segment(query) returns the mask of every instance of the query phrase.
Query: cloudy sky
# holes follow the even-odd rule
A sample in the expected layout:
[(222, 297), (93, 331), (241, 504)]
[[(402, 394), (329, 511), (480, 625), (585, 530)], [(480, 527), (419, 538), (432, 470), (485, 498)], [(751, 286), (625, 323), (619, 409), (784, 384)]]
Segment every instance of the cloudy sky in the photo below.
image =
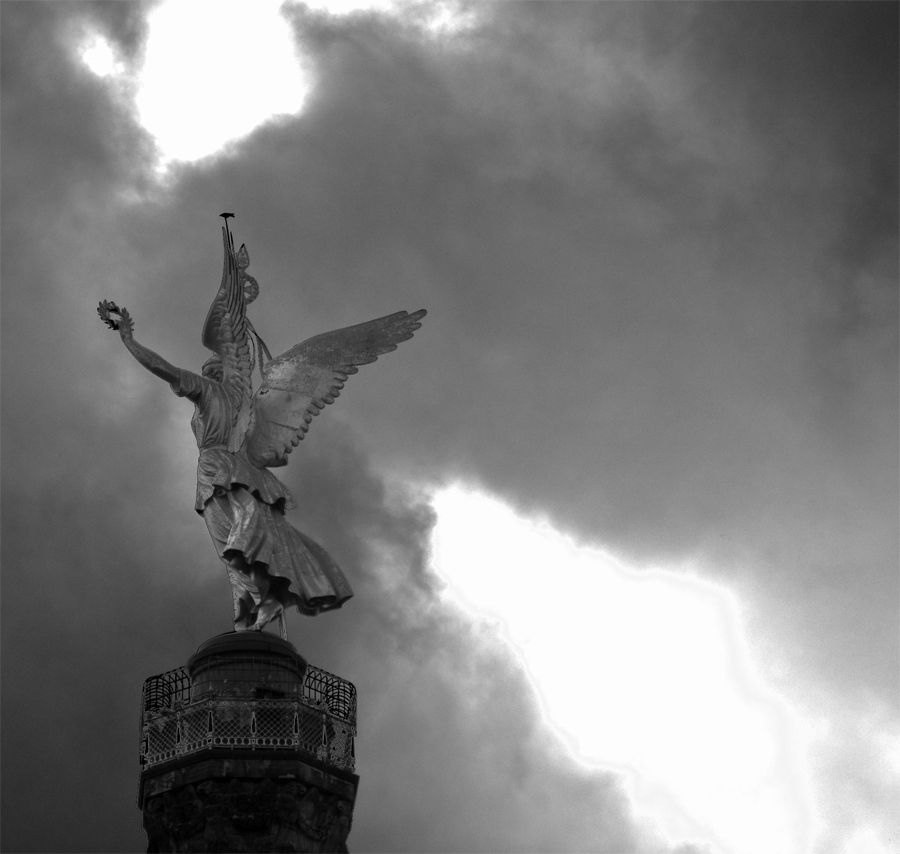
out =
[(900, 831), (888, 805), (898, 799), (898, 6), (893, 3), (449, 3), (395, 6), (70, 2), (2, 2), (3, 846), (6, 851), (140, 851), (145, 844), (137, 808), (139, 694), (144, 678), (179, 665), (208, 637), (230, 629), (230, 589), (193, 504), (195, 457), (189, 405), (135, 363), (94, 311), (104, 297), (130, 308), (139, 341), (195, 371), (206, 357), (198, 336), (222, 269), (218, 213), (228, 210), (262, 289), (250, 317), (275, 354), (313, 334), (404, 309), (430, 312), (416, 338), (355, 376), (280, 472), (299, 502), (291, 522), (323, 543), (343, 567), (357, 594), (339, 613), (289, 621), (290, 638), (311, 662), (353, 680), (360, 692), (359, 784), (351, 851), (548, 851), (881, 854), (898, 850)]

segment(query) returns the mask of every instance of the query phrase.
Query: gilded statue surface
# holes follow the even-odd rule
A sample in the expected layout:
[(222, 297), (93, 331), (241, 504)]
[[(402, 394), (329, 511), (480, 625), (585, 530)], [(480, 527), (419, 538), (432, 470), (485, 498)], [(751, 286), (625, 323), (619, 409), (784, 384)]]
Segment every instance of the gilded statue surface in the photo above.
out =
[[(214, 354), (203, 364), (200, 374), (174, 366), (134, 339), (132, 319), (126, 309), (103, 300), (97, 311), (139, 363), (169, 384), (175, 394), (195, 404), (191, 424), (199, 449), (195, 511), (203, 516), (218, 555), (226, 568), (233, 592), (235, 630), (259, 630), (278, 617), (285, 636), (284, 611), (292, 606), (309, 616), (339, 608), (354, 594), (341, 568), (322, 546), (287, 522), (284, 512), (296, 507), (288, 488), (268, 469), (285, 465), (319, 411), (336, 399), (349, 376), (412, 337), (426, 311), (401, 312), (312, 337), (273, 359), (247, 316), (247, 306), (260, 293), (257, 281), (247, 273), (250, 258), (244, 244), (237, 252), (226, 221), (223, 229), (224, 265), (222, 280), (202, 329), (202, 344)], [(254, 391), (253, 372), (258, 363), (261, 380)]]

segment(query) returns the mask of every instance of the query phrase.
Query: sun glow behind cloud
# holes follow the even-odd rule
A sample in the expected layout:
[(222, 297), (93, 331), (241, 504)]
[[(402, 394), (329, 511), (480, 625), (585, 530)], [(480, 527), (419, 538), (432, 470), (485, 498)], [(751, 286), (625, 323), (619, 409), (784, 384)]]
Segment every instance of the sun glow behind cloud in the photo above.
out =
[(137, 118), (157, 142), (162, 170), (174, 161), (193, 161), (217, 152), (231, 142), (241, 139), (272, 117), (300, 112), (312, 84), (310, 72), (298, 58), (288, 23), (280, 14), (281, 0), (192, 0), (186, 3), (168, 0), (148, 13), (148, 35), (142, 67), (128, 70), (100, 33), (87, 33), (78, 52), (83, 62), (97, 75), (129, 86), (135, 93)]
[(123, 85), (135, 92), (135, 106), (140, 124), (153, 135), (159, 150), (161, 171), (174, 162), (191, 162), (221, 151), (225, 146), (244, 137), (271, 118), (300, 112), (313, 85), (313, 73), (296, 51), (288, 23), (281, 13), (283, 5), (302, 6), (340, 16), (367, 11), (389, 15), (435, 38), (456, 35), (474, 26), (475, 13), (455, 2), (419, 3), (391, 0), (315, 0), (305, 3), (277, 0), (167, 0), (148, 13), (148, 38), (142, 66), (130, 72), (101, 33), (86, 32), (78, 53), (91, 72)]
[(125, 70), (124, 65), (120, 62), (108, 41), (98, 34), (94, 33), (88, 36), (81, 49), (80, 56), (85, 65), (95, 74), (100, 77), (105, 77), (121, 75)]
[(448, 584), (446, 596), (476, 617), (493, 620), (520, 657), (541, 700), (547, 718), (581, 762), (628, 772), (636, 804), (674, 841), (692, 839), (709, 842), (733, 852), (793, 852), (807, 850), (811, 833), (811, 805), (804, 756), (805, 730), (789, 706), (761, 684), (744, 645), (737, 603), (725, 590), (680, 572), (630, 570), (600, 550), (581, 548), (546, 525), (528, 522), (492, 498), (455, 486), (436, 493), (433, 502), (438, 518), (433, 541), (434, 567)]
[(154, 134), (167, 160), (193, 160), (219, 150), (223, 144), (242, 137), (272, 116), (300, 111), (310, 85), (296, 55), (287, 22), (279, 14), (280, 0), (253, 0), (252, 15), (246, 2), (193, 0), (189, 4), (170, 1), (153, 10), (148, 18), (150, 30), (137, 105), (141, 122)]

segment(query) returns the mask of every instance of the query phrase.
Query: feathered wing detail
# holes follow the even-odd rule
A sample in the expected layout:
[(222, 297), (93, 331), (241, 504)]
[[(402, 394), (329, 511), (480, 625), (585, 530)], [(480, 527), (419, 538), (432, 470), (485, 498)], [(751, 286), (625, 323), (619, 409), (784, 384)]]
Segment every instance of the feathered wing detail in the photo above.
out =
[(250, 461), (258, 468), (284, 466), (287, 462), (287, 457), (308, 430), (312, 417), (338, 396), (348, 376), (357, 372), (358, 366), (374, 362), (378, 356), (396, 349), (399, 343), (410, 339), (427, 311), (420, 310), (410, 314), (403, 311), (364, 323), (319, 335), (297, 345), (265, 365), (263, 369), (264, 382), (254, 397), (254, 419), (247, 442), (247, 451)]
[(246, 313), (246, 297), (239, 263), (246, 267), (249, 260), (244, 245), (236, 256), (225, 228), (223, 228), (224, 260), (222, 282), (208, 313), (202, 335), (202, 344), (220, 357), (223, 365), (223, 382), (235, 405), (235, 424), (231, 434), (229, 450), (236, 453), (240, 448), (244, 437), (252, 427), (253, 410), (252, 393), (252, 380), (253, 358), (250, 341), (250, 328)]

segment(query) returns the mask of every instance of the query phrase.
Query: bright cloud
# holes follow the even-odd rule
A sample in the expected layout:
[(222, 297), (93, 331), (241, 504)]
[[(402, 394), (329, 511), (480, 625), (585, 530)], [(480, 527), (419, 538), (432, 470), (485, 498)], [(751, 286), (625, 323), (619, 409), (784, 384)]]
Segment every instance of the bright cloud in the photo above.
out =
[(97, 34), (93, 34), (88, 37), (81, 50), (80, 56), (82, 60), (93, 73), (101, 77), (115, 76), (123, 73), (125, 67), (118, 59), (114, 50), (107, 40)]
[[(150, 11), (143, 66), (130, 73), (138, 119), (153, 136), (159, 148), (162, 167), (173, 161), (193, 161), (217, 152), (229, 143), (244, 137), (273, 116), (298, 113), (311, 87), (310, 74), (298, 57), (288, 23), (280, 14), (281, 0), (192, 0), (188, 2), (167, 1)], [(130, 75), (107, 41), (97, 34), (91, 32), (81, 46), (80, 55), (87, 67), (99, 76), (123, 80)]]
[[(167, 0), (148, 14), (149, 33), (143, 64), (134, 79), (138, 120), (152, 134), (160, 150), (162, 167), (174, 161), (190, 162), (212, 154), (247, 135), (272, 117), (299, 113), (312, 87), (312, 72), (297, 53), (289, 25), (281, 12), (284, 0)], [(341, 16), (367, 10), (390, 15), (435, 37), (455, 35), (474, 26), (475, 13), (454, 2), (403, 3), (392, 0), (317, 0), (288, 3)], [(79, 53), (84, 63), (98, 76), (125, 79), (127, 72), (110, 45), (99, 33), (89, 33)]]
[(280, 0), (254, 0), (252, 7), (237, 0), (194, 0), (188, 4), (169, 1), (151, 12), (149, 19), (149, 36), (137, 103), (141, 123), (155, 135), (166, 159), (193, 160), (218, 150), (224, 143), (242, 137), (273, 115), (299, 112), (311, 85), (296, 54), (288, 24), (279, 14)]
[(891, 854), (891, 849), (886, 846), (879, 838), (877, 833), (872, 827), (867, 827), (858, 831), (850, 838), (845, 849), (846, 854)]
[(438, 0), (438, 2), (415, 2), (415, 0), (305, 0), (301, 3), (294, 0), (298, 4), (316, 11), (323, 11), (333, 15), (346, 15), (358, 12), (375, 12), (392, 16), (409, 24), (417, 25), (432, 36), (451, 35), (463, 32), (474, 26), (477, 19), (475, 7), (453, 0)]
[(581, 548), (547, 526), (528, 522), (494, 499), (453, 486), (433, 497), (438, 519), (433, 541), (435, 568), (448, 583), (447, 596), (472, 613), (497, 621), (508, 641), (518, 651), (540, 697), (547, 717), (580, 761), (629, 771), (636, 803), (674, 840), (701, 839), (733, 852), (791, 852), (806, 850), (813, 829), (803, 726), (787, 704), (762, 684), (747, 653), (735, 599), (727, 591), (682, 573), (630, 570), (600, 550)]

